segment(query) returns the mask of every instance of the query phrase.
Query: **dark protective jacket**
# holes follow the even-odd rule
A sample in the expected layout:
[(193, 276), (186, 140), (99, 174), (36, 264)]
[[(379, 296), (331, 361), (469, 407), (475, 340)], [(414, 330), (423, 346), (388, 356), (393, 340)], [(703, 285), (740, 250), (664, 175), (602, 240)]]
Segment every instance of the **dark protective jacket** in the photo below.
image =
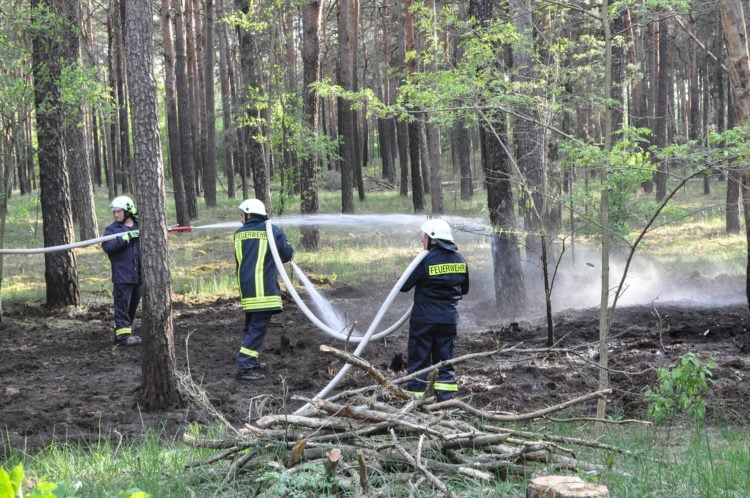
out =
[[(117, 283), (137, 284), (141, 282), (140, 245), (140, 238), (131, 239), (127, 242), (117, 237), (102, 243), (102, 247), (109, 257), (111, 262), (112, 282)], [(115, 221), (108, 226), (105, 230), (104, 235), (119, 234), (139, 229), (138, 222), (134, 219), (135, 223), (133, 227), (128, 227), (121, 223)]]
[[(269, 245), (266, 228), (266, 220), (252, 216), (235, 232), (234, 237), (235, 256), (237, 265), (237, 276), (239, 285), (242, 308), (245, 312), (258, 311), (267, 311), (280, 312), (282, 308), (281, 291), (279, 286), (277, 269)], [(272, 230), (276, 247), (283, 263), (292, 260), (294, 250), (289, 244), (283, 231), (273, 224)]]
[(414, 302), (410, 322), (415, 323), (433, 323), (458, 324), (458, 302), (469, 290), (469, 275), (467, 263), (454, 244), (441, 241), (440, 245), (435, 245), (414, 270), (402, 286), (401, 291), (406, 292), (415, 287)]

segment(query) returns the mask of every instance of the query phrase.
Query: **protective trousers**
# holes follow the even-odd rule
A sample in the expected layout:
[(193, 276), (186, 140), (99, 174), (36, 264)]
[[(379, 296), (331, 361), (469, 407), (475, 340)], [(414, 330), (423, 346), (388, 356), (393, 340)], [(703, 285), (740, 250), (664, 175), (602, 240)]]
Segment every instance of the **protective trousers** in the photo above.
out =
[[(455, 340), (457, 332), (457, 324), (420, 324), (410, 323), (408, 346), (408, 373), (412, 373), (443, 361), (453, 359)], [(437, 379), (434, 385), (434, 389), (437, 401), (444, 401), (453, 398), (457, 391), (454, 367), (449, 365), (439, 367)], [(414, 379), (410, 380), (406, 389), (416, 396), (423, 395), (428, 385), (428, 378), (430, 374), (426, 373)]]
[(271, 318), (275, 312), (258, 311), (245, 313), (245, 328), (242, 342), (242, 346), (236, 360), (236, 371), (241, 372), (251, 370), (259, 365), (259, 356)]
[(132, 333), (132, 326), (141, 297), (142, 293), (142, 283), (114, 283), (113, 288), (114, 311), (115, 329), (115, 339)]

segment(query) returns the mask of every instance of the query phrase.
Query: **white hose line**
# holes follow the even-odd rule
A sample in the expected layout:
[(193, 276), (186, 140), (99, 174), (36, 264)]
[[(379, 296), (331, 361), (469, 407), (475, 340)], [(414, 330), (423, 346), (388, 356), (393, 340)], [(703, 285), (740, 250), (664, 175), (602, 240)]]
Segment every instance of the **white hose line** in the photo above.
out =
[[(361, 343), (367, 336), (350, 336), (332, 328), (319, 319), (310, 309), (302, 299), (296, 290), (289, 277), (278, 253), (278, 249), (276, 246), (271, 223), (266, 221), (266, 231), (270, 249), (279, 274), (287, 289), (290, 294), (299, 307), (311, 322), (328, 335), (336, 339), (353, 343)], [(379, 333), (378, 338), (382, 337), (391, 333), (404, 323), (410, 312), (410, 309), (398, 322), (391, 327)]]
[[(373, 335), (372, 340), (380, 339), (389, 335), (399, 328), (410, 317), (412, 307), (411, 304), (404, 314), (390, 327)], [(340, 340), (352, 343), (356, 343), (360, 342), (364, 336), (350, 336), (340, 331), (328, 327), (329, 330), (323, 330), (333, 337)], [(300, 280), (308, 279), (300, 267), (293, 261), (291, 263), (292, 267)], [(309, 311), (309, 308), (303, 303), (298, 302), (299, 307), (304, 308)]]
[[(375, 317), (364, 337), (353, 353), (356, 357), (364, 350), (372, 336), (375, 329), (399, 292), (405, 281), (411, 274), (416, 266), (421, 262), (429, 252), (423, 249), (414, 259), (406, 269), (394, 286)], [(342, 380), (352, 365), (347, 363), (342, 368), (332, 380), (315, 396), (311, 399), (322, 399)], [(312, 404), (307, 403), (294, 412), (298, 415), (306, 412)]]
[(48, 253), (62, 251), (86, 246), (114, 239), (121, 236), (123, 233), (112, 234), (100, 237), (59, 246), (53, 246), (40, 248), (24, 249), (18, 249), (0, 248), (0, 254), (27, 254)]

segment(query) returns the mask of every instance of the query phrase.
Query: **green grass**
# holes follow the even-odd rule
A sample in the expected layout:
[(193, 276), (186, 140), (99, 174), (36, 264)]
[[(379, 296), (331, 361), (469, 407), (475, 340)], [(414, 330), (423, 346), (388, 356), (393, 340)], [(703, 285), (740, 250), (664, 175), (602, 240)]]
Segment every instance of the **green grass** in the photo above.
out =
[[(750, 434), (747, 428), (710, 427), (701, 432), (611, 426), (602, 440), (626, 448), (631, 455), (609, 455), (583, 451), (580, 455), (602, 463), (613, 462), (598, 478), (609, 487), (611, 497), (665, 496), (736, 497), (750, 495)], [(272, 482), (255, 482), (256, 476), (242, 475), (223, 488), (218, 487), (223, 475), (212, 468), (185, 469), (186, 463), (212, 453), (198, 451), (174, 441), (165, 441), (157, 435), (147, 433), (140, 442), (128, 442), (116, 447), (105, 441), (90, 446), (54, 445), (32, 456), (17, 448), (3, 465), (6, 469), (23, 460), (27, 476), (25, 489), (31, 489), (40, 477), (80, 487), (74, 496), (124, 496), (122, 492), (136, 487), (154, 496), (246, 496)], [(665, 216), (679, 221), (657, 226), (644, 240), (638, 251), (667, 272), (693, 268), (705, 273), (744, 275), (746, 256), (744, 232), (736, 236), (724, 233), (723, 189), (715, 185), (711, 196), (702, 195), (702, 182), (690, 183), (674, 197), (675, 209)], [(370, 230), (365, 226), (360, 229), (322, 229), (320, 250), (309, 253), (298, 249), (294, 260), (308, 273), (329, 284), (356, 282), (358, 286), (367, 286), (368, 282), (394, 282), (420, 248), (416, 225), (413, 241), (394, 241), (389, 233)], [(174, 299), (198, 299), (237, 295), (230, 230), (215, 229), (171, 234), (169, 255)], [(44, 255), (4, 256), (2, 298), (5, 305), (44, 302)], [(98, 245), (76, 250), (81, 295), (84, 305), (112, 300), (108, 260)], [(5, 247), (42, 247), (41, 217), (35, 197), (15, 195), (10, 200)], [(355, 198), (356, 213), (414, 213), (410, 199), (392, 191), (372, 191), (363, 204)], [(524, 496), (525, 482), (494, 482), (489, 485), (463, 479), (450, 484), (464, 496)], [(461, 202), (455, 190), (445, 191), (446, 214), (484, 218), (484, 192), (477, 188), (477, 196), (472, 202)], [(237, 207), (240, 201), (220, 198), (217, 208), (200, 208), (194, 226), (238, 220)], [(105, 190), (96, 190), (98, 223), (101, 231), (112, 221)], [(339, 192), (320, 192), (320, 213), (339, 214), (341, 205)], [(461, 250), (473, 262), (488, 263), (487, 242)], [(584, 424), (576, 428), (553, 428), (590, 439), (593, 428)], [(308, 493), (322, 493), (313, 475), (286, 485), (318, 487)], [(297, 227), (284, 228), (292, 244), (298, 247), (300, 235)], [(168, 198), (168, 220), (175, 220), (172, 198)], [(297, 200), (287, 204), (288, 213), (298, 212)], [(393, 496), (408, 496), (403, 487), (391, 492)], [(432, 491), (414, 492), (411, 496), (432, 496)], [(638, 235), (635, 231), (627, 236), (632, 241)], [(588, 242), (596, 248), (595, 238)]]
[[(673, 210), (661, 217), (639, 246), (637, 255), (647, 258), (667, 273), (694, 269), (705, 275), (727, 274), (733, 276), (744, 274), (746, 259), (744, 230), (741, 234), (726, 234), (724, 230), (723, 190), (715, 185), (710, 196), (702, 195), (702, 182), (694, 181), (676, 193)], [(387, 231), (370, 229), (366, 226), (354, 229), (327, 227), (321, 228), (321, 246), (317, 252), (304, 252), (299, 247), (300, 234), (297, 227), (289, 226), (284, 229), (297, 250), (295, 261), (308, 273), (321, 276), (324, 281), (390, 282), (395, 280), (419, 247), (419, 236), (409, 241), (395, 240)], [(236, 291), (230, 228), (169, 234), (172, 286), (175, 299), (233, 295)], [(44, 255), (4, 255), (2, 298), (5, 304), (44, 302)], [(36, 196), (13, 195), (10, 200), (4, 247), (31, 248), (43, 246), (40, 212)], [(80, 292), (84, 302), (108, 302), (111, 291), (108, 259), (97, 245), (76, 250)], [(390, 213), (414, 214), (410, 198), (400, 196), (397, 191), (370, 191), (363, 203), (355, 197), (355, 209), (358, 214)], [(450, 184), (444, 194), (447, 215), (486, 218), (485, 195), (482, 189), (477, 189), (476, 198), (468, 202), (461, 201), (455, 185)], [(220, 196), (217, 207), (208, 209), (200, 205), (199, 217), (190, 223), (195, 226), (238, 221), (237, 209), (240, 199), (230, 199)], [(338, 214), (341, 208), (340, 191), (322, 191), (320, 195), (320, 214)], [(112, 218), (105, 190), (96, 189), (98, 223), (101, 234)], [(487, 244), (465, 248), (473, 258), (480, 258), (483, 263), (488, 259)], [(577, 237), (578, 244), (598, 249), (597, 238)], [(168, 223), (174, 223), (175, 217), (172, 197), (167, 197)], [(287, 201), (288, 214), (298, 212), (298, 202)], [(631, 243), (639, 233), (635, 230), (627, 236)], [(624, 252), (623, 247), (614, 247), (613, 253)], [(429, 212), (430, 198), (426, 196), (426, 207)]]
[[(65, 496), (88, 497), (121, 496), (122, 491), (140, 489), (154, 497), (193, 496), (239, 497), (265, 492), (262, 496), (282, 496), (281, 490), (294, 493), (286, 496), (325, 496), (326, 485), (322, 480), (322, 467), (311, 466), (303, 473), (291, 476), (242, 474), (220, 487), (226, 462), (190, 468), (186, 464), (216, 454), (219, 450), (198, 450), (175, 441), (166, 441), (157, 434), (148, 433), (139, 441), (117, 445), (105, 440), (90, 446), (54, 445), (32, 456), (16, 450), (2, 465), (8, 469), (23, 461), (26, 475), (24, 489), (28, 492), (41, 477), (78, 491)], [(596, 474), (581, 473), (583, 480), (596, 481), (608, 487), (610, 496), (629, 497), (691, 496), (702, 497), (745, 497), (750, 491), (750, 434), (746, 428), (726, 427), (698, 431), (615, 425), (608, 428), (598, 442), (615, 445), (627, 451), (622, 454), (612, 454), (598, 450), (585, 449), (576, 453), (580, 459), (602, 465), (603, 470)], [(487, 483), (462, 478), (449, 481), (452, 489), (458, 496), (523, 496), (527, 483), (523, 479), (497, 480)], [(389, 496), (433, 496), (435, 491), (424, 485), (420, 491), (408, 491), (391, 476), (371, 472), (372, 485), (389, 489)], [(591, 439), (594, 429), (589, 424), (541, 426), (517, 426), (517, 428)], [(537, 472), (562, 472), (537, 463)]]

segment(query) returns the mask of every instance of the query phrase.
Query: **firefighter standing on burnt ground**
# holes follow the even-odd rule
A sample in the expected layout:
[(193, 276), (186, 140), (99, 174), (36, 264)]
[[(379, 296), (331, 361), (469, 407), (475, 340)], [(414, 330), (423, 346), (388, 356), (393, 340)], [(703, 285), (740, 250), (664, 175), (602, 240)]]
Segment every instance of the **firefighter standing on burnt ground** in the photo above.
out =
[(132, 346), (141, 344), (141, 337), (132, 334), (133, 323), (142, 293), (139, 234), (136, 206), (130, 197), (120, 196), (113, 199), (110, 207), (116, 220), (105, 229), (104, 235), (120, 234), (119, 236), (103, 242), (101, 246), (110, 259), (113, 286), (114, 316), (115, 325), (114, 340), (114, 345)]
[[(425, 222), (421, 227), (423, 246), (429, 252), (407, 279), (400, 290), (406, 292), (415, 287), (414, 302), (410, 319), (407, 358), (407, 369), (410, 374), (446, 360), (453, 359), (458, 320), (458, 301), (469, 291), (469, 275), (466, 260), (458, 251), (449, 224), (441, 219), (432, 219)], [(452, 399), (458, 391), (456, 382), (455, 371), (452, 365), (439, 367), (438, 375), (433, 387), (438, 402)], [(424, 374), (408, 382), (407, 389), (412, 395), (419, 397), (423, 396), (428, 386), (428, 374)]]
[[(235, 365), (237, 379), (244, 381), (253, 381), (262, 379), (266, 376), (256, 371), (264, 366), (258, 359), (272, 315), (282, 312), (282, 302), (277, 270), (270, 248), (266, 226), (268, 218), (264, 203), (257, 199), (249, 199), (242, 202), (239, 207), (243, 224), (234, 234), (234, 243), (237, 272), (242, 308), (245, 313), (245, 325), (242, 343)], [(294, 251), (287, 241), (286, 234), (273, 224), (272, 233), (281, 261), (285, 263), (292, 259)]]

